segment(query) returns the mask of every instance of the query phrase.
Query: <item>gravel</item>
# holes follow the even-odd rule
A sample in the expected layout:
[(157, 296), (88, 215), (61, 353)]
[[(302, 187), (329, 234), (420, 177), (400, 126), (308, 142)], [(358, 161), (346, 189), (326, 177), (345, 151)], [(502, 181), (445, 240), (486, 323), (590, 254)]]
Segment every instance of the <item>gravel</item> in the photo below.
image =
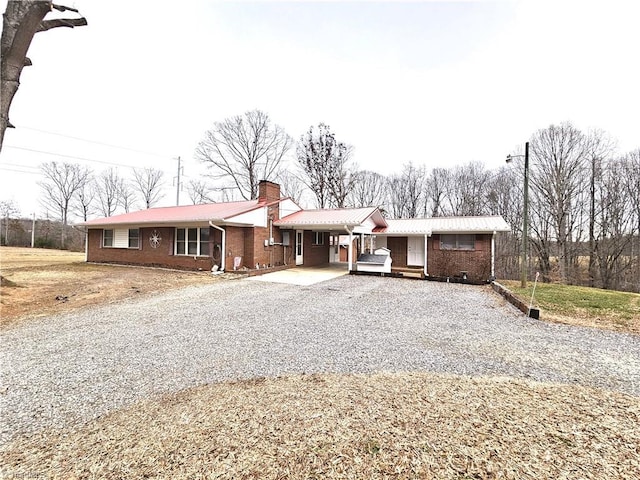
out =
[(305, 287), (234, 279), (204, 286), (189, 287), (161, 295), (108, 305), (86, 311), (20, 323), (0, 331), (0, 446), (17, 436), (28, 435), (50, 428), (65, 428), (82, 423), (150, 396), (174, 392), (197, 385), (234, 379), (329, 372), (360, 373), (387, 371), (428, 371), (470, 375), (509, 376), (545, 382), (558, 382), (598, 387), (640, 396), (640, 340), (638, 336), (547, 323), (527, 318), (486, 287), (364, 276), (347, 276)]

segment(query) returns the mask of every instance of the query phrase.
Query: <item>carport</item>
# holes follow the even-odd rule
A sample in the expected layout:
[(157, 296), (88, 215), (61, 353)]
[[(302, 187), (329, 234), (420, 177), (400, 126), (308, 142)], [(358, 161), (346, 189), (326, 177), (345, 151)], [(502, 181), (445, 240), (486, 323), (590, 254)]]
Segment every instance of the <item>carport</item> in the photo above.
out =
[(296, 266), (321, 266), (330, 264), (330, 248), (339, 249), (339, 236), (348, 236), (348, 251), (347, 272), (354, 270), (354, 261), (355, 257), (354, 248), (354, 239), (359, 238), (361, 247), (364, 248), (365, 238), (369, 238), (368, 247), (373, 250), (373, 242), (372, 238), (374, 229), (387, 227), (387, 223), (378, 208), (374, 207), (363, 208), (326, 210), (322, 209), (299, 211), (275, 221), (274, 225), (278, 227), (283, 231), (290, 231), (289, 237), (293, 239), (292, 243)]

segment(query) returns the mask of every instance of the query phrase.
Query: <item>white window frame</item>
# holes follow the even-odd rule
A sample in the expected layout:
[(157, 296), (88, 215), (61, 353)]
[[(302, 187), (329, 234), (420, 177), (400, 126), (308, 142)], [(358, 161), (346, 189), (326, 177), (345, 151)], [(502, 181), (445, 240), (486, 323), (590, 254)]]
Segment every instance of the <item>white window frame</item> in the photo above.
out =
[[(103, 248), (113, 248), (113, 244), (115, 236), (115, 232), (114, 229), (103, 229), (102, 236), (102, 244)], [(106, 232), (111, 232), (110, 239), (110, 243), (108, 246), (106, 242), (107, 237), (105, 236)]]
[(312, 246), (321, 246), (325, 244), (325, 232), (312, 231)]
[[(201, 231), (210, 229), (207, 227), (176, 227), (175, 230), (174, 251), (174, 255), (179, 256), (202, 256), (207, 257), (211, 255), (211, 237), (209, 231), (209, 238), (203, 242), (201, 238)], [(189, 253), (189, 230), (196, 230), (196, 253)], [(178, 253), (178, 233), (180, 230), (184, 230), (184, 253)], [(209, 246), (209, 253), (203, 254), (202, 251), (202, 244), (206, 242)]]
[[(140, 235), (141, 233), (139, 228), (135, 228), (131, 229), (103, 229), (102, 238), (102, 244), (103, 248), (117, 248), (140, 249)], [(131, 242), (132, 238), (131, 233), (133, 231), (138, 231), (137, 241), (137, 245), (132, 246)], [(110, 244), (106, 244), (106, 239), (105, 232), (111, 232), (110, 239)]]
[[(139, 249), (140, 247), (140, 229), (138, 228), (131, 228), (133, 229), (128, 229), (128, 248), (133, 249)], [(132, 237), (132, 231), (138, 232), (136, 236)], [(135, 245), (132, 245), (132, 240), (135, 240)]]

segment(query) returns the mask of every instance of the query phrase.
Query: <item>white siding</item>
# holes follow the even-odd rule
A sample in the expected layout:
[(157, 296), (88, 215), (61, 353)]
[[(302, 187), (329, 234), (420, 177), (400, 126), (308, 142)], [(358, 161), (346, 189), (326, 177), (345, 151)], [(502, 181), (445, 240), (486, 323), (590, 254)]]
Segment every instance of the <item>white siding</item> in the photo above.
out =
[(114, 229), (114, 237), (113, 248), (128, 248), (129, 240), (129, 229)]
[(248, 224), (255, 227), (267, 227), (267, 217), (266, 208), (262, 207), (263, 208), (258, 208), (252, 211), (248, 212), (232, 217), (225, 219), (231, 223), (239, 223)]

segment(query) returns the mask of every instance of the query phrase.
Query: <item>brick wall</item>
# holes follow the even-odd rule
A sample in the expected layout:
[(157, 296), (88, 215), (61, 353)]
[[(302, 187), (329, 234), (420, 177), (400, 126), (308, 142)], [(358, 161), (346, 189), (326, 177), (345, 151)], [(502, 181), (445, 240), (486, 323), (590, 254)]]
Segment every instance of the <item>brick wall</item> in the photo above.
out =
[[(210, 270), (214, 263), (211, 255), (201, 257), (174, 255), (174, 239), (175, 229), (171, 227), (159, 227), (155, 228), (140, 228), (140, 246), (136, 249), (102, 247), (102, 229), (90, 229), (88, 235), (88, 246), (87, 259), (91, 262), (127, 264), (196, 270)], [(152, 247), (148, 240), (154, 230), (160, 234), (161, 241), (157, 249)]]
[(325, 240), (324, 245), (312, 245), (313, 237), (313, 232), (305, 230), (303, 236), (303, 266), (314, 266), (325, 265), (329, 263), (329, 247), (330, 249), (328, 233), (325, 233)]
[(491, 234), (480, 235), (476, 235), (475, 247), (475, 251), (453, 250), (440, 250), (440, 236), (435, 234), (428, 239), (428, 254), (427, 259), (428, 265), (427, 270), (430, 275), (442, 277), (459, 277), (463, 271), (467, 272), (468, 278), (472, 280), (481, 281), (485, 281), (490, 277), (491, 271)]
[(233, 270), (235, 257), (241, 257), (240, 269), (244, 265), (249, 265), (251, 264), (246, 262), (254, 260), (253, 258), (247, 259), (245, 253), (244, 228), (240, 227), (224, 227), (226, 234), (226, 270)]

